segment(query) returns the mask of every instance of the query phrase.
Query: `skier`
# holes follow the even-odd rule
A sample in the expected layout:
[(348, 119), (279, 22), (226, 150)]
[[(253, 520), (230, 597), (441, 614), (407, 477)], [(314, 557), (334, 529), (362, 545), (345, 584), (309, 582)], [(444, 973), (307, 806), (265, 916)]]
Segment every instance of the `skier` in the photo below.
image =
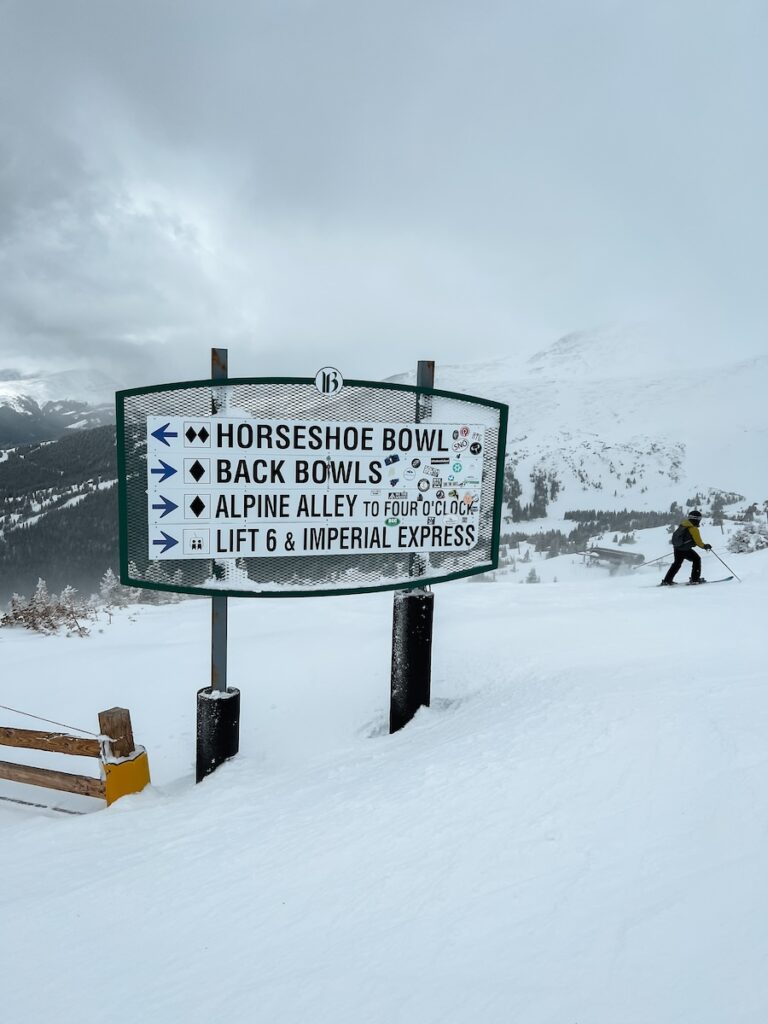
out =
[(671, 539), (674, 549), (674, 560), (663, 580), (661, 586), (674, 586), (674, 578), (685, 560), (689, 560), (692, 564), (690, 584), (700, 584), (708, 582), (701, 578), (701, 558), (693, 548), (697, 547), (710, 551), (712, 546), (703, 542), (698, 528), (701, 521), (702, 515), (700, 511), (694, 510), (688, 514), (688, 518), (683, 520), (674, 532)]

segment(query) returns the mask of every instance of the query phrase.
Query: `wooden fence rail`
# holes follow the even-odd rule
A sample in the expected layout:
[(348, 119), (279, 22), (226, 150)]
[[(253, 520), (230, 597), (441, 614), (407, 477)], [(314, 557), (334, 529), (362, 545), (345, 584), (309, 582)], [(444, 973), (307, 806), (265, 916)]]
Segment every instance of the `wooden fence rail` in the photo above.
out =
[(41, 731), (0, 727), (0, 745), (22, 748), (34, 749), (96, 758), (101, 756), (102, 750), (101, 743), (98, 738), (89, 739), (71, 736), (67, 734)]
[(0, 727), (0, 745), (70, 755), (99, 758), (102, 776), (98, 778), (0, 761), (0, 779), (81, 795), (103, 799), (110, 804), (121, 796), (140, 791), (150, 781), (147, 756), (142, 747), (135, 747), (129, 710), (121, 708), (113, 708), (99, 713), (100, 737), (83, 738), (57, 732)]
[(31, 785), (42, 786), (50, 789), (97, 798), (105, 799), (106, 795), (105, 781), (102, 779), (58, 771), (0, 761), (0, 779)]

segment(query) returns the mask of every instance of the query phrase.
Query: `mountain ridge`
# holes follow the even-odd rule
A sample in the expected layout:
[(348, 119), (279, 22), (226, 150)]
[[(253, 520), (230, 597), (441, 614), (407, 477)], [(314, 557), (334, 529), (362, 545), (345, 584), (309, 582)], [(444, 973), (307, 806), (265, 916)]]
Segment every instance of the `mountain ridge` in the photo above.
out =
[(97, 371), (65, 371), (48, 374), (26, 375), (14, 369), (0, 370), (0, 449), (59, 438), (69, 431), (99, 427), (114, 422), (113, 382), (108, 376)]
[[(760, 355), (716, 365), (688, 365), (665, 374), (651, 362), (644, 372), (617, 359), (602, 367), (600, 376), (572, 374), (567, 363), (559, 365), (556, 358), (549, 362), (549, 375), (530, 374), (530, 363), (511, 356), (489, 362), (436, 365), (436, 388), (503, 401), (510, 408), (506, 452), (524, 480), (539, 466), (561, 465), (564, 498), (572, 507), (575, 493), (602, 489), (606, 509), (631, 501), (636, 508), (664, 508), (681, 499), (680, 489), (694, 493), (713, 489), (744, 493), (761, 502), (768, 496), (768, 468), (763, 454), (768, 443), (763, 397), (768, 391), (768, 356)], [(415, 383), (414, 371), (388, 378), (394, 382)], [(642, 483), (628, 483), (642, 470)], [(580, 479), (579, 469), (588, 474), (589, 482)]]
[[(764, 395), (768, 389), (768, 357), (741, 359), (720, 367), (689, 367), (670, 378), (651, 366), (645, 376), (621, 376), (623, 364), (611, 363), (604, 378), (573, 376), (565, 366), (556, 377), (525, 376), (525, 362), (509, 357), (499, 360), (436, 367), (437, 388), (499, 400), (510, 406), (506, 454), (505, 531), (525, 532), (570, 531), (574, 510), (596, 509), (609, 514), (629, 510), (659, 513), (697, 503), (706, 509), (726, 505), (729, 515), (738, 519), (753, 504), (763, 505), (768, 497), (768, 477), (763, 454), (768, 440), (763, 411)], [(107, 567), (116, 568), (117, 517), (116, 513), (114, 435), (111, 423), (100, 429), (83, 429), (84, 417), (99, 410), (73, 404), (60, 438), (47, 445), (44, 437), (13, 451), (0, 452), (0, 573), (2, 585), (29, 589), (56, 562), (57, 572), (48, 583), (60, 587), (59, 577), (82, 588), (95, 585)], [(80, 539), (71, 550), (79, 568), (76, 578), (66, 578), (66, 561), (57, 536), (89, 537), (93, 558)], [(415, 383), (415, 373), (397, 375), (392, 381)], [(3, 409), (0, 405), (0, 437), (3, 429)], [(576, 342), (569, 342), (569, 359)], [(695, 411), (705, 405), (705, 416)]]

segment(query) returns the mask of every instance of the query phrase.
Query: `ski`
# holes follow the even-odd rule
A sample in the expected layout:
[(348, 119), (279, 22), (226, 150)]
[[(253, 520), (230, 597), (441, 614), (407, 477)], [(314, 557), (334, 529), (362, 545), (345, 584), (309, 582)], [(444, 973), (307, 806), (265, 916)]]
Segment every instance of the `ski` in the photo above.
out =
[[(685, 587), (694, 586), (707, 586), (715, 583), (726, 582), (734, 579), (733, 575), (713, 580), (708, 580), (703, 583), (691, 583), (691, 581), (671, 584), (673, 586), (687, 586)], [(658, 588), (664, 586), (664, 584), (660, 583), (653, 586)]]
[(694, 583), (689, 582), (685, 584), (686, 586), (699, 585), (708, 585), (713, 583), (717, 583), (724, 582), (734, 579), (733, 575), (721, 578), (714, 580), (707, 580), (704, 584)]

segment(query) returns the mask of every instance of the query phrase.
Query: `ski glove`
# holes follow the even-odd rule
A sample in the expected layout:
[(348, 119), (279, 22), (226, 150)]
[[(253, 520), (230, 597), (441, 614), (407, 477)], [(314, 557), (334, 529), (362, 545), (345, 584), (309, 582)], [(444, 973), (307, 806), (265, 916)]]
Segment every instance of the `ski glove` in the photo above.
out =
[(710, 544), (705, 544), (704, 547), (705, 550), (709, 551), (712, 549), (712, 545)]

